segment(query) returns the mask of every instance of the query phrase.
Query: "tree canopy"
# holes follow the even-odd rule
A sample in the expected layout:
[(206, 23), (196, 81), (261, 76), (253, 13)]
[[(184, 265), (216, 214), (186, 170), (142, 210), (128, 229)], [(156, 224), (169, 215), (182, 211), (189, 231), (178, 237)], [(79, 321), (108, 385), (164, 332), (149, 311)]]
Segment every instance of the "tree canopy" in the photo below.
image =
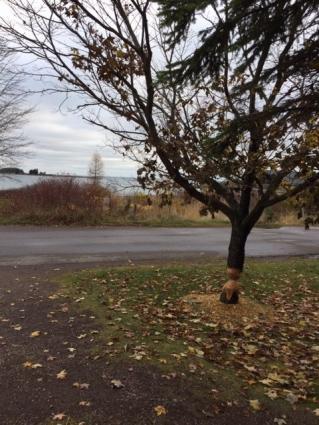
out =
[[(219, 105), (221, 123), (216, 122), (206, 143), (213, 158), (221, 160), (226, 154), (232, 169), (225, 178), (239, 186), (242, 192), (240, 205), (244, 207), (253, 187), (261, 190), (260, 202), (256, 206), (268, 206), (295, 194), (318, 179), (318, 134), (315, 130), (318, 126), (319, 95), (318, 62), (319, 45), (318, 32), (318, 6), (316, 1), (274, 1), (270, 0), (254, 1), (223, 0), (215, 1), (185, 1), (159, 0), (160, 13), (167, 35), (166, 42), (171, 48), (195, 32), (197, 42), (192, 50), (183, 59), (172, 64), (167, 75), (173, 73), (180, 84), (188, 82), (198, 85), (204, 85), (215, 92), (210, 105), (211, 109)], [(290, 173), (298, 174), (301, 184), (288, 191)], [(219, 97), (223, 104), (218, 103)]]
[[(199, 74), (221, 76), (224, 69), (227, 65), (226, 50), (229, 54), (236, 53), (236, 61), (232, 61), (234, 73), (240, 73), (249, 72), (249, 66), (255, 63), (259, 56), (269, 60), (270, 52), (280, 58), (280, 66), (281, 72), (291, 76), (297, 72), (312, 73), (317, 67), (317, 58), (319, 53), (318, 38), (318, 3), (314, 0), (307, 1), (299, 0), (222, 0), (208, 1), (196, 0), (155, 0), (160, 6), (160, 13), (163, 25), (171, 28), (167, 40), (172, 45), (177, 44), (183, 39), (187, 38), (192, 24), (202, 20), (201, 30), (197, 30), (199, 41), (191, 55), (180, 63), (180, 69), (188, 76), (198, 79)], [(274, 66), (268, 64), (267, 69), (261, 69), (260, 81), (271, 81), (273, 76), (277, 72)], [(277, 60), (273, 65), (279, 64)]]
[[(109, 1), (103, 0), (71, 0), (39, 1), (35, 7), (29, 0), (7, 0), (17, 18), (14, 22), (2, 21), (2, 25), (16, 50), (33, 55), (50, 66), (51, 72), (39, 70), (39, 75), (54, 76), (59, 84), (55, 90), (84, 95), (84, 100), (78, 107), (88, 121), (114, 133), (122, 152), (142, 163), (137, 176), (143, 187), (169, 190), (173, 185), (181, 187), (210, 211), (220, 210), (232, 221), (232, 234), (229, 251), (228, 266), (239, 270), (243, 268), (247, 236), (266, 208), (301, 192), (319, 180), (319, 158), (318, 121), (319, 104), (318, 53), (318, 12), (315, 1), (260, 0), (256, 1), (221, 0), (217, 1), (158, 1), (159, 9), (146, 0)], [(295, 175), (294, 184), (290, 176)]]

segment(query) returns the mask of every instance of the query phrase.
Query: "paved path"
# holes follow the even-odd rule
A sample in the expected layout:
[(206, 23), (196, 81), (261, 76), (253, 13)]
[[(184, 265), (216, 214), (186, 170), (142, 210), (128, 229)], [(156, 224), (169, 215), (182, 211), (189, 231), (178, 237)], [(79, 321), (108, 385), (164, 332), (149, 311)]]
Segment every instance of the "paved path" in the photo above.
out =
[[(85, 228), (55, 228), (8, 226), (0, 227), (0, 265), (13, 264), (34, 264), (101, 261), (118, 262), (129, 259), (136, 260), (182, 258), (210, 255), (223, 256), (227, 254), (230, 232), (230, 228), (143, 228), (133, 227)], [(301, 228), (288, 227), (277, 229), (255, 229), (251, 234), (247, 243), (247, 256), (272, 256), (319, 255), (319, 229), (313, 229), (306, 232)]]

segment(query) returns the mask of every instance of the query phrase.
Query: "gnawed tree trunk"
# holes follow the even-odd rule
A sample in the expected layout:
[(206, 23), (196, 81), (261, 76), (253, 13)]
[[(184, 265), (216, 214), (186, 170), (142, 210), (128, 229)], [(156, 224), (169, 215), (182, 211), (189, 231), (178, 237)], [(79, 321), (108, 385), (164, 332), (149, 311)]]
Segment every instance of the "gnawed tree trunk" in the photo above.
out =
[(227, 304), (237, 304), (239, 300), (239, 294), (240, 290), (239, 281), (240, 276), (243, 269), (245, 258), (245, 246), (248, 234), (248, 232), (233, 224), (228, 252), (227, 267), (227, 274), (229, 279), (223, 287), (220, 299), (221, 302)]

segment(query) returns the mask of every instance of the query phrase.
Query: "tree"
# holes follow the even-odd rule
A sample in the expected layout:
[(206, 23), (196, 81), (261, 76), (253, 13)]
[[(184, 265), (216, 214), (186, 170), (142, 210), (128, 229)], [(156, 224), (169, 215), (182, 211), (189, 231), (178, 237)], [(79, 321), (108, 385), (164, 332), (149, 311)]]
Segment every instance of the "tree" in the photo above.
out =
[(91, 161), (89, 167), (89, 175), (91, 178), (94, 185), (99, 185), (104, 174), (104, 166), (102, 158), (100, 154), (95, 152), (92, 156)]
[(24, 149), (27, 145), (20, 130), (25, 123), (28, 115), (33, 110), (25, 105), (27, 94), (21, 86), (22, 80), (21, 75), (14, 70), (13, 58), (7, 47), (5, 39), (0, 38), (0, 166), (9, 163), (14, 164), (17, 159), (26, 153)]
[[(305, 135), (318, 127), (319, 107), (317, 10), (315, 1), (251, 0), (243, 2), (235, 0), (205, 1), (164, 0), (160, 2), (164, 25), (170, 25), (167, 45), (149, 0), (107, 1), (70, 0), (40, 1), (36, 8), (29, 0), (8, 0), (21, 23), (1, 23), (19, 50), (36, 56), (50, 65), (60, 84), (58, 90), (84, 95), (85, 99), (79, 107), (86, 114), (85, 119), (117, 135), (124, 152), (142, 163), (137, 176), (143, 186), (169, 191), (174, 185), (181, 187), (192, 197), (200, 201), (209, 212), (222, 211), (231, 221), (232, 229), (227, 263), (230, 281), (225, 285), (221, 297), (222, 302), (234, 303), (238, 301), (238, 280), (244, 265), (246, 239), (265, 208), (299, 194), (319, 180), (319, 140), (311, 142)], [(194, 31), (206, 22), (210, 23), (202, 31), (194, 49)], [(118, 118), (111, 122), (103, 114), (103, 110), (111, 112)], [(299, 179), (297, 185), (291, 184), (291, 172)], [(201, 15), (196, 22), (197, 11)]]
[(13, 167), (3, 167), (5, 168), (1, 168), (0, 171), (1, 174), (14, 174), (23, 175), (25, 174), (23, 170), (19, 168)]
[(34, 168), (36, 169), (30, 169), (29, 171), (29, 175), (39, 175), (39, 171), (38, 168)]

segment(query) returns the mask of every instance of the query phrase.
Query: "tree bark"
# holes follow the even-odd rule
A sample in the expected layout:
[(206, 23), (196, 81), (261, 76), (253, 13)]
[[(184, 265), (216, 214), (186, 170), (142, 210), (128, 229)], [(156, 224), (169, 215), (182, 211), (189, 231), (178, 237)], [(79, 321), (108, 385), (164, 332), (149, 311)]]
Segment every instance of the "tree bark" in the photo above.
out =
[(220, 299), (221, 302), (227, 304), (237, 304), (239, 301), (239, 293), (240, 289), (238, 281), (243, 270), (245, 258), (245, 246), (248, 234), (248, 232), (233, 223), (230, 242), (228, 250), (227, 268), (227, 272), (229, 280), (227, 282), (223, 287)]
[(248, 234), (244, 230), (234, 225), (233, 224), (232, 229), (230, 242), (228, 250), (228, 255), (227, 264), (228, 268), (232, 268), (237, 269), (241, 272), (243, 271), (245, 259), (245, 246)]

